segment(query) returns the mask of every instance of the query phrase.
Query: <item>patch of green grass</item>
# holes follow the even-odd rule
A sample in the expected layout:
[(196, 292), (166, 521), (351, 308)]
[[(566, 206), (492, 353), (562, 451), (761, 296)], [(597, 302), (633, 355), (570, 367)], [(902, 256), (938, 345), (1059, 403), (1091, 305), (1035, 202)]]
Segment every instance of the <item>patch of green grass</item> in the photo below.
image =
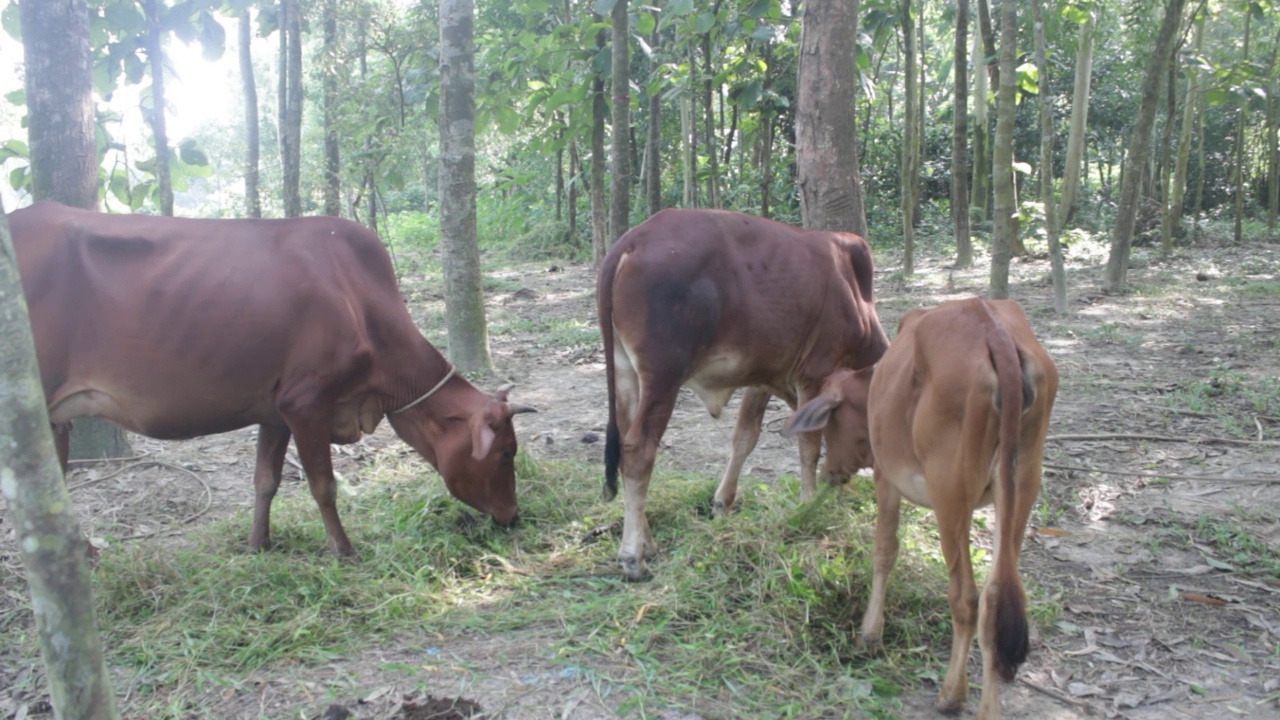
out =
[(525, 318), (510, 316), (496, 319), (490, 328), (494, 335), (508, 335), (533, 336), (532, 345), (536, 347), (548, 347), (575, 348), (585, 346), (598, 346), (602, 342), (598, 326), (594, 323), (575, 318), (539, 316), (535, 318)]
[(1240, 296), (1251, 299), (1258, 299), (1280, 297), (1280, 279), (1270, 279), (1266, 280), (1252, 279), (1248, 279), (1239, 287), (1237, 291)]
[[(1280, 549), (1274, 548), (1262, 539), (1239, 518), (1207, 514), (1202, 514), (1187, 532), (1188, 540), (1215, 548), (1220, 554), (1211, 560), (1231, 566), (1219, 568), (1261, 574), (1280, 579)], [(1247, 518), (1249, 513), (1238, 508), (1236, 513)]]
[(1130, 329), (1115, 323), (1105, 323), (1100, 325), (1086, 329), (1081, 333), (1087, 338), (1095, 343), (1114, 345), (1123, 345), (1135, 348), (1141, 346), (1144, 337), (1139, 333), (1134, 332)]
[[(429, 633), (494, 635), (550, 629), (556, 661), (597, 669), (626, 699), (623, 709), (644, 718), (676, 705), (721, 707), (739, 717), (894, 717), (901, 690), (943, 675), (951, 630), (945, 576), (934, 524), (921, 509), (904, 508), (899, 559), (889, 590), (883, 654), (864, 656), (853, 645), (869, 587), (875, 494), (866, 478), (800, 506), (794, 477), (775, 484), (743, 482), (741, 512), (713, 520), (707, 511), (715, 479), (658, 469), (650, 489), (648, 513), (661, 554), (651, 565), (655, 579), (638, 584), (623, 583), (616, 560), (617, 533), (586, 539), (590, 530), (620, 520), (623, 503), (600, 501), (600, 468), (582, 463), (517, 457), (522, 521), (515, 530), (498, 529), (446, 495), (437, 478), (424, 478), (419, 464), (388, 453), (360, 474), (364, 481), (347, 489), (340, 511), (361, 558), (353, 562), (332, 557), (313, 501), (305, 495), (277, 500), (273, 515), (273, 551), (251, 555), (243, 545), (250, 521), (247, 512), (195, 529), (181, 545), (147, 541), (108, 552), (94, 575), (100, 620), (112, 664), (131, 669), (140, 703), (153, 696), (156, 717), (189, 717), (181, 708), (203, 690), (240, 683), (256, 668), (327, 663), (361, 650)], [(1032, 600), (1033, 614), (1053, 617), (1053, 610)]]
[(1207, 378), (1195, 380), (1185, 384), (1178, 390), (1166, 396), (1166, 402), (1172, 407), (1215, 416), (1226, 432), (1238, 437), (1252, 436), (1256, 432), (1255, 417), (1259, 415), (1273, 415), (1280, 412), (1280, 378), (1273, 377), (1251, 378), (1236, 370), (1220, 365), (1212, 370)]

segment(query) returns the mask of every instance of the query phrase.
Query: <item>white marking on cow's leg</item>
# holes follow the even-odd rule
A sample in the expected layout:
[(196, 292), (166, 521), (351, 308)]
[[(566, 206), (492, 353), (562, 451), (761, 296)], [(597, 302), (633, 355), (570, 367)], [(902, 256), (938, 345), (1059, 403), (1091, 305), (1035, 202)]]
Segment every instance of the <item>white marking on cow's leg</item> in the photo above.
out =
[(953, 712), (961, 708), (968, 695), (967, 661), (977, 626), (979, 598), (970, 562), (970, 530), (972, 509), (964, 503), (955, 503), (938, 500), (934, 507), (942, 549), (949, 573), (949, 589), (948, 598), (952, 616), (953, 636), (948, 671), (936, 703), (937, 710), (944, 712)]
[(249, 540), (250, 547), (255, 550), (267, 550), (270, 546), (270, 525), (269, 520), (271, 504), (281, 481), (283, 464), (290, 437), (288, 426), (260, 425), (258, 431), (256, 462), (254, 479), (255, 489), (255, 500), (253, 522)]
[(674, 409), (678, 387), (654, 387), (651, 377), (636, 375), (638, 399), (632, 406), (631, 421), (622, 439), (622, 471), (624, 487), (624, 512), (623, 535), (619, 556), (625, 578), (631, 581), (640, 581), (650, 577), (645, 560), (656, 555), (657, 547), (652, 537), (645, 512), (645, 502), (659, 442)]
[(758, 387), (748, 387), (744, 391), (733, 435), (731, 456), (727, 467), (715, 494), (712, 508), (714, 516), (723, 516), (732, 510), (736, 495), (739, 477), (746, 459), (754, 449), (760, 436), (762, 420), (771, 394), (765, 389)]
[(876, 471), (875, 479), (877, 502), (877, 515), (873, 559), (873, 577), (868, 606), (863, 618), (860, 635), (856, 645), (863, 650), (876, 650), (882, 642), (884, 619), (884, 609), (888, 579), (896, 562), (899, 547), (898, 534), (902, 496), (886, 475)]
[(800, 433), (797, 438), (799, 450), (801, 477), (801, 489), (800, 498), (801, 502), (807, 502), (813, 499), (817, 490), (817, 466), (821, 451), (821, 430), (810, 432)]

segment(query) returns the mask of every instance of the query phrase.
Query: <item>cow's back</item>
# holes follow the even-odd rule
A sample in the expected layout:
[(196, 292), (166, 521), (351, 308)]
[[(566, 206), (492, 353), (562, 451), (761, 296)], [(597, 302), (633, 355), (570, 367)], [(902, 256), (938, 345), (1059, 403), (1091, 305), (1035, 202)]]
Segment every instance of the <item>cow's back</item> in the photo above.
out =
[(277, 419), (273, 394), (286, 373), (331, 372), (339, 354), (352, 352), (380, 329), (369, 324), (409, 321), (399, 298), (391, 265), (376, 236), (356, 224), (333, 218), (277, 220), (203, 220), (92, 213), (51, 203), (40, 203), (9, 215), (46, 393), (55, 422), (86, 414), (101, 415), (132, 430), (157, 437), (195, 436)]

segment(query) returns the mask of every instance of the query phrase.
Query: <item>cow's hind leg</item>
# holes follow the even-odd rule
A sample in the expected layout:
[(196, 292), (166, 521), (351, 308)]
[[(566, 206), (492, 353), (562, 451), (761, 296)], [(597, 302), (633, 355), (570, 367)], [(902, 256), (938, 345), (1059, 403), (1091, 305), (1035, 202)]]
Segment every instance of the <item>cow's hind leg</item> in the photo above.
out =
[(761, 425), (771, 394), (762, 387), (749, 387), (744, 390), (733, 435), (731, 456), (723, 477), (716, 491), (712, 507), (713, 515), (718, 517), (727, 514), (732, 510), (736, 497), (738, 482), (742, 468), (747, 458), (755, 448), (761, 432)]
[(889, 480), (877, 472), (875, 480), (877, 500), (877, 513), (873, 560), (873, 576), (870, 596), (857, 643), (858, 647), (865, 651), (875, 651), (881, 646), (884, 623), (884, 610), (888, 580), (896, 561), (899, 547), (898, 534), (902, 496)]
[(248, 545), (253, 549), (259, 551), (268, 549), (271, 545), (269, 516), (272, 502), (281, 482), (283, 465), (291, 433), (287, 426), (267, 425), (259, 425), (254, 481), (255, 489), (255, 501), (253, 522)]
[(678, 388), (653, 388), (649, 382), (641, 391), (636, 415), (623, 440), (624, 517), (623, 534), (619, 556), (625, 578), (630, 581), (647, 580), (650, 576), (646, 561), (656, 555), (657, 547), (651, 534), (645, 510), (647, 492), (659, 444), (673, 411)]
[(958, 497), (953, 500), (939, 499), (934, 503), (943, 555), (949, 571), (949, 589), (948, 598), (952, 616), (953, 636), (947, 674), (937, 700), (937, 710), (948, 713), (960, 711), (968, 695), (968, 678), (967, 663), (970, 649), (977, 629), (979, 594), (974, 580), (970, 559), (970, 532), (972, 508)]

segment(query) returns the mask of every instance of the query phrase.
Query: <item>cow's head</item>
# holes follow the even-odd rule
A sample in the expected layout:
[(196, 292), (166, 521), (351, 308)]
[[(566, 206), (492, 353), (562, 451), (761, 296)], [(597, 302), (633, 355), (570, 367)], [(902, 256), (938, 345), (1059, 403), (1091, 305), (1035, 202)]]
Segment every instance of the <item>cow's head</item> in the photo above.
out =
[(867, 406), (868, 392), (874, 366), (855, 371), (846, 369), (837, 371), (826, 379), (819, 395), (802, 406), (789, 418), (784, 429), (785, 435), (822, 430), (826, 452), (822, 473), (828, 483), (837, 484), (847, 482), (851, 476), (862, 469), (872, 467), (874, 462), (870, 440)]
[(448, 490), (455, 498), (488, 515), (504, 527), (513, 526), (518, 519), (514, 461), (518, 447), (512, 419), (515, 414), (536, 411), (530, 407), (508, 402), (506, 388), (491, 395), (480, 391), (459, 378), (441, 390), (439, 400), (387, 416), (395, 432), (426, 458), (440, 473)]

